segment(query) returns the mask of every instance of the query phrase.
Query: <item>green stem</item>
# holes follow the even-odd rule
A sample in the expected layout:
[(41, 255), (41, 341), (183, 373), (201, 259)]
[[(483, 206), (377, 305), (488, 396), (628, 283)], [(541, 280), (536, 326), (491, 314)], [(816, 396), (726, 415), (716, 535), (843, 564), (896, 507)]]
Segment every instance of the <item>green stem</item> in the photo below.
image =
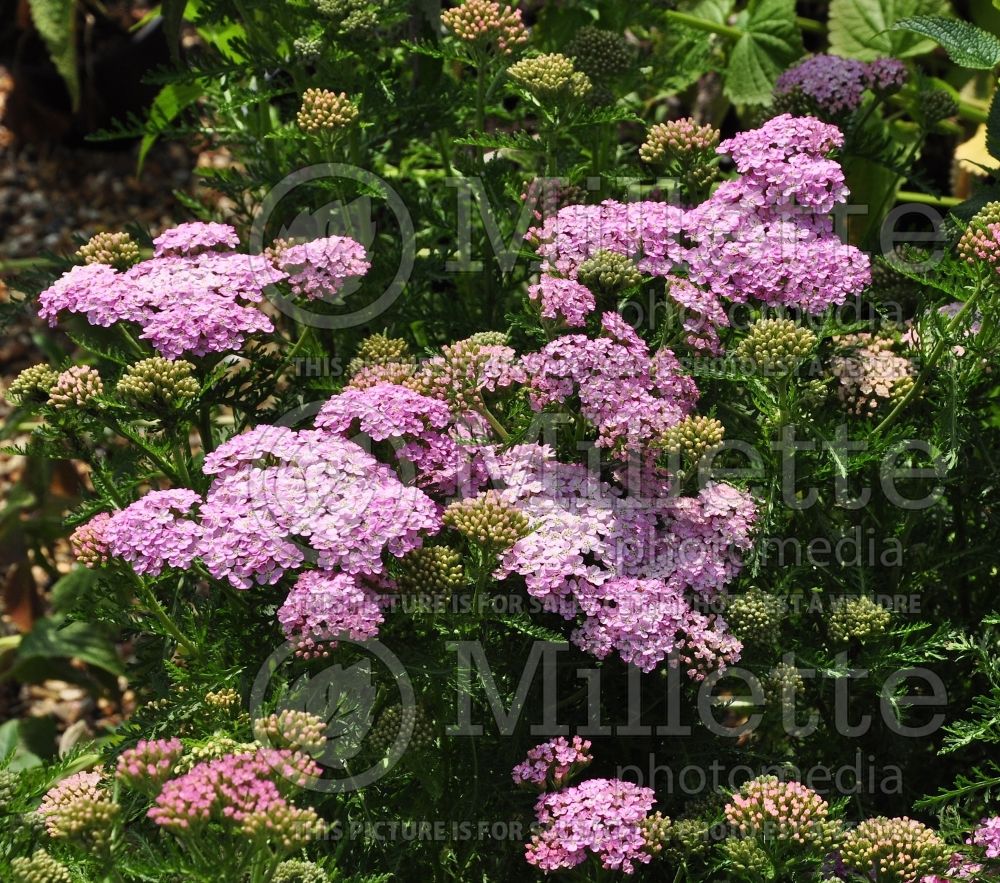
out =
[(801, 16), (796, 16), (796, 23), (801, 30), (808, 33), (823, 35), (827, 34), (827, 28), (825, 24), (819, 21)]
[(973, 309), (984, 287), (980, 286), (952, 319), (949, 323), (944, 333), (938, 341), (912, 387), (893, 409), (874, 429), (873, 435), (879, 435), (894, 423), (906, 408), (921, 392), (946, 347), (953, 343), (952, 336), (967, 314)]
[(491, 411), (482, 399), (480, 399), (480, 404), (477, 410), (487, 421), (503, 442), (509, 441), (509, 434), (496, 417)]
[(183, 635), (158, 599), (142, 578), (136, 575), (136, 583), (138, 587), (138, 593), (149, 611), (159, 622), (167, 633), (193, 657), (198, 657), (199, 651), (195, 644)]
[(944, 196), (937, 196), (911, 191), (905, 191), (901, 190), (897, 192), (896, 198), (898, 203), (910, 202), (931, 205), (938, 205), (946, 207), (955, 207), (962, 204), (964, 200), (956, 197)]
[(199, 414), (199, 433), (201, 438), (203, 451), (207, 455), (214, 451), (214, 441), (210, 405), (204, 403), (200, 405)]
[(712, 21), (693, 15), (675, 10), (668, 10), (664, 13), (668, 19), (675, 22), (697, 30), (718, 35), (734, 41), (740, 39), (744, 34), (743, 29)]
[(105, 422), (112, 430), (135, 445), (147, 455), (159, 468), (164, 475), (176, 484), (182, 484), (177, 469), (160, 455), (145, 444), (138, 435), (127, 430), (113, 417), (108, 417)]

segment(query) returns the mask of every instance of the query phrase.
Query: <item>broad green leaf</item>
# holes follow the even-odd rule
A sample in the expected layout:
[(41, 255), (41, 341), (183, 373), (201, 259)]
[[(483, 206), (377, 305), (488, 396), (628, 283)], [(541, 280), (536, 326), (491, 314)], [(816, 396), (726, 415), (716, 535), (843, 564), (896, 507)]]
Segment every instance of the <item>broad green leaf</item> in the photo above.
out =
[(829, 51), (834, 54), (869, 61), (882, 56), (910, 57), (932, 51), (937, 44), (925, 36), (906, 30), (893, 30), (894, 25), (904, 20), (924, 16), (943, 16), (950, 12), (949, 0), (831, 0), (829, 16)]
[(187, 0), (162, 0), (161, 13), (163, 18), (165, 35), (171, 56), (175, 63), (180, 61), (180, 47), (181, 31)]
[(184, 83), (168, 84), (161, 89), (151, 105), (146, 133), (143, 137), (138, 154), (138, 166), (140, 171), (149, 151), (161, 135), (182, 111), (194, 103), (204, 92), (201, 84), (196, 83)]
[(74, 110), (80, 106), (80, 87), (77, 61), (76, 38), (76, 3), (72, 0), (29, 0), (32, 17), (35, 26), (45, 43), (53, 63), (65, 82), (70, 95)]
[(947, 52), (951, 60), (962, 67), (989, 70), (1000, 64), (1000, 41), (992, 34), (969, 22), (936, 16), (920, 16), (901, 20), (893, 25), (893, 30), (908, 30), (928, 37), (941, 45)]
[(58, 611), (70, 610), (97, 582), (97, 573), (89, 568), (81, 566), (75, 568), (58, 580), (52, 587), (53, 608)]
[(794, 0), (762, 0), (748, 7), (746, 19), (740, 26), (744, 32), (731, 49), (725, 79), (725, 93), (735, 104), (765, 104), (770, 102), (775, 81), (781, 72), (803, 54), (801, 33), (796, 23)]
[(47, 618), (36, 621), (32, 631), (24, 636), (18, 649), (16, 661), (11, 673), (16, 677), (20, 666), (31, 666), (36, 660), (76, 659), (115, 675), (123, 674), (122, 662), (114, 646), (100, 626), (83, 622), (74, 622), (61, 627), (56, 620)]

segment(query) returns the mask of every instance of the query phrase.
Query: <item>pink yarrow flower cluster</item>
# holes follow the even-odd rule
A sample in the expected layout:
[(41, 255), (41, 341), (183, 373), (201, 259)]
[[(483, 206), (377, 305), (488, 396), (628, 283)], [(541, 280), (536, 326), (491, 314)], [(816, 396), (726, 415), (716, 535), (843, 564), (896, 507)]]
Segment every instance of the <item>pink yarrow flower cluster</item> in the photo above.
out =
[(970, 842), (983, 848), (986, 857), (990, 859), (1000, 858), (1000, 816), (983, 819), (973, 833)]
[(252, 835), (276, 816), (288, 821), (296, 821), (303, 828), (318, 832), (320, 825), (314, 811), (298, 809), (286, 797), (291, 789), (304, 786), (310, 779), (320, 775), (320, 767), (308, 756), (285, 749), (261, 749), (253, 753), (230, 755), (199, 764), (183, 775), (165, 783), (148, 815), (158, 826), (181, 833), (194, 829), (211, 821), (227, 824)]
[(540, 303), (545, 318), (561, 318), (577, 328), (586, 321), (593, 295), (576, 286), (579, 266), (600, 250), (632, 257), (638, 269), (647, 275), (672, 278), (666, 295), (682, 311), (691, 346), (718, 352), (717, 336), (706, 328), (727, 325), (723, 303), (756, 300), (772, 306), (790, 306), (817, 314), (865, 288), (870, 282), (869, 260), (859, 249), (841, 242), (834, 232), (830, 211), (847, 198), (842, 167), (827, 156), (844, 141), (838, 128), (810, 117), (797, 118), (786, 114), (774, 118), (757, 130), (742, 133), (718, 146), (718, 153), (731, 155), (740, 177), (722, 184), (706, 202), (687, 210), (657, 202), (618, 203), (610, 200), (595, 206), (580, 205), (565, 207), (529, 233), (541, 258), (541, 279), (528, 294)]
[(593, 756), (589, 753), (591, 742), (575, 735), (571, 741), (558, 737), (536, 746), (529, 750), (525, 761), (515, 766), (512, 772), (513, 781), (519, 785), (532, 785), (544, 790), (550, 785), (559, 788), (565, 784), (577, 773), (593, 761)]
[(101, 528), (101, 537), (111, 556), (121, 558), (130, 564), (137, 573), (157, 576), (166, 565), (177, 568), (188, 568), (199, 552), (202, 533), (200, 524), (188, 515), (202, 500), (196, 492), (185, 489), (152, 491), (125, 509), (115, 513)]
[(61, 313), (82, 314), (90, 324), (107, 327), (124, 320), (141, 326), (140, 338), (147, 340), (164, 358), (175, 359), (190, 353), (196, 356), (240, 350), (250, 335), (274, 330), (271, 319), (253, 305), (263, 300), (266, 288), (287, 279), (292, 291), (310, 298), (339, 292), (348, 277), (364, 274), (370, 268), (362, 245), (341, 236), (318, 240), (283, 250), (277, 268), (266, 255), (240, 254), (235, 231), (226, 225), (193, 223), (167, 230), (155, 240), (155, 256), (122, 272), (102, 263), (74, 267), (39, 296), (39, 316), (55, 326)]
[(133, 789), (156, 791), (169, 778), (183, 751), (183, 746), (179, 739), (140, 740), (134, 747), (122, 752), (117, 761), (116, 774), (117, 778)]
[(651, 858), (641, 824), (654, 806), (655, 796), (651, 790), (619, 779), (590, 779), (561, 791), (541, 795), (534, 808), (539, 829), (526, 847), (526, 861), (545, 872), (576, 867), (593, 855), (597, 856), (605, 869), (617, 870), (630, 875), (635, 872), (637, 864), (647, 864)]

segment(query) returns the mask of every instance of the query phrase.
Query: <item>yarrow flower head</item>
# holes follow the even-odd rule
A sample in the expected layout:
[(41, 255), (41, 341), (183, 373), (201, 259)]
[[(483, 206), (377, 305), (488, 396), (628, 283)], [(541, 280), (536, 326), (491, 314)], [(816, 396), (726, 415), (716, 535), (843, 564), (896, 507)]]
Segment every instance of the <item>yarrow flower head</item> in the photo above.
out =
[(460, 40), (484, 51), (491, 51), (501, 55), (510, 55), (518, 46), (527, 42), (528, 34), (521, 17), (521, 11), (493, 0), (463, 0), (459, 4), (440, 13), (442, 24)]
[(57, 410), (83, 409), (94, 404), (97, 397), (103, 395), (104, 389), (103, 380), (96, 369), (85, 365), (74, 365), (59, 375), (49, 392), (48, 403)]
[(366, 741), (366, 745), (379, 755), (389, 756), (412, 747), (419, 750), (431, 748), (435, 745), (437, 734), (434, 723), (421, 705), (395, 703), (385, 708), (379, 715)]
[(126, 320), (142, 327), (141, 338), (150, 341), (163, 357), (175, 359), (188, 352), (200, 356), (241, 348), (248, 334), (274, 330), (270, 319), (259, 310), (245, 304), (263, 300), (265, 288), (284, 279), (286, 275), (271, 264), (267, 256), (241, 254), (227, 249), (237, 244), (234, 231), (226, 225), (194, 223), (171, 229), (157, 238), (157, 255), (122, 272), (102, 263), (74, 267), (39, 296), (39, 316), (55, 326), (61, 313), (83, 314), (89, 323), (106, 327)]
[(276, 615), (288, 638), (299, 640), (302, 655), (310, 655), (317, 645), (333, 642), (343, 636), (352, 641), (363, 641), (375, 637), (384, 619), (378, 594), (350, 574), (308, 571), (299, 576)]
[(138, 245), (127, 232), (103, 232), (95, 235), (85, 244), (78, 249), (76, 256), (86, 264), (103, 264), (111, 266), (119, 270), (127, 269), (139, 261), (140, 253)]
[(96, 848), (103, 848), (111, 834), (111, 825), (121, 809), (102, 783), (102, 774), (95, 771), (84, 771), (70, 776), (60, 781), (45, 794), (37, 811), (44, 822), (48, 834), (53, 838), (80, 840)]
[(73, 883), (73, 878), (68, 868), (43, 850), (37, 850), (29, 857), (19, 857), (11, 859), (10, 868), (12, 875), (12, 883)]
[(200, 386), (194, 374), (195, 366), (186, 360), (171, 361), (158, 356), (139, 361), (129, 366), (119, 380), (116, 388), (119, 395), (130, 398), (139, 403), (166, 406), (173, 406), (187, 399), (191, 399), (199, 393)]
[(297, 848), (322, 833), (323, 825), (314, 811), (297, 807), (288, 800), (287, 793), (294, 788), (301, 787), (320, 774), (320, 768), (309, 757), (284, 749), (261, 749), (243, 754), (231, 754), (196, 765), (188, 772), (166, 782), (148, 813), (152, 820), (165, 829), (181, 832), (193, 830), (213, 821), (253, 837), (259, 834), (273, 840), (286, 851)]
[(481, 408), (483, 394), (497, 393), (524, 379), (515, 351), (505, 343), (504, 335), (484, 332), (442, 347), (440, 355), (424, 361), (408, 385), (425, 395), (449, 403), (454, 413), (461, 414), (467, 411), (477, 411)]
[(562, 787), (593, 761), (593, 757), (589, 752), (591, 742), (576, 735), (570, 742), (563, 737), (558, 737), (534, 747), (528, 751), (526, 760), (514, 767), (512, 777), (515, 784), (533, 786), (544, 791), (551, 786), (557, 789)]
[(725, 817), (730, 826), (743, 838), (775, 840), (793, 843), (824, 853), (832, 847), (839, 837), (841, 828), (839, 823), (829, 818), (829, 805), (818, 793), (797, 782), (784, 782), (773, 776), (761, 776), (747, 782), (725, 807)]
[(891, 621), (892, 615), (888, 609), (867, 596), (861, 596), (842, 600), (835, 608), (829, 617), (828, 628), (830, 636), (836, 643), (845, 643), (851, 640), (855, 640), (863, 644), (884, 635)]
[(637, 865), (649, 863), (651, 856), (648, 850), (643, 824), (652, 808), (655, 798), (653, 790), (623, 780), (598, 778), (552, 793), (542, 794), (536, 803), (535, 812), (539, 829), (526, 847), (526, 861), (544, 872), (576, 867), (593, 855), (600, 859), (602, 867), (609, 870), (619, 870), (629, 875), (635, 872)]
[(12, 381), (6, 392), (6, 398), (13, 404), (20, 405), (32, 403), (37, 404), (47, 401), (50, 393), (59, 378), (59, 373), (44, 363), (40, 363), (25, 369)]
[(983, 848), (986, 858), (991, 859), (1000, 858), (1000, 815), (995, 817), (983, 819), (973, 833), (970, 842)]
[(778, 79), (774, 91), (776, 107), (780, 110), (794, 110), (800, 113), (814, 113), (825, 118), (836, 119), (851, 113), (861, 105), (866, 90), (871, 90), (883, 98), (897, 91), (906, 83), (908, 75), (904, 64), (897, 59), (883, 58), (867, 63), (834, 55), (819, 54), (807, 58), (783, 72)]
[(188, 222), (167, 230), (153, 240), (155, 257), (171, 255), (193, 255), (222, 247), (225, 251), (239, 246), (239, 238), (235, 229), (230, 225), (213, 222)]
[(716, 155), (720, 134), (714, 127), (697, 123), (690, 117), (652, 125), (639, 151), (640, 158), (647, 164), (661, 167), (673, 177), (680, 179), (689, 197), (700, 195), (711, 185), (718, 175), (718, 161)]
[(327, 724), (325, 720), (311, 713), (294, 709), (283, 709), (278, 712), (256, 720), (253, 727), (255, 737), (262, 745), (275, 748), (285, 748), (312, 756), (321, 754), (327, 743)]
[(529, 286), (528, 293), (530, 300), (539, 302), (541, 315), (543, 319), (560, 320), (570, 327), (583, 327), (586, 323), (586, 318), (596, 309), (596, 301), (593, 293), (589, 288), (577, 281), (543, 273), (538, 283)]
[(329, 878), (325, 871), (318, 865), (309, 861), (297, 859), (290, 859), (279, 863), (272, 879), (272, 883), (329, 883)]
[(579, 265), (577, 269), (577, 280), (592, 291), (610, 294), (617, 294), (636, 287), (642, 283), (643, 276), (629, 257), (612, 251), (600, 250)]
[(635, 54), (627, 39), (620, 33), (587, 25), (578, 30), (566, 48), (566, 53), (573, 61), (577, 69), (583, 72), (594, 81), (599, 82), (627, 72), (634, 64)]
[(187, 568), (198, 554), (202, 534), (200, 525), (188, 515), (202, 501), (196, 493), (185, 488), (150, 492), (125, 509), (115, 513), (100, 530), (110, 557), (123, 558), (139, 574), (158, 575), (165, 566), (182, 569)]
[(837, 341), (845, 351), (833, 357), (830, 363), (831, 374), (838, 380), (838, 396), (848, 407), (850, 413), (867, 417), (874, 416), (882, 407), (897, 401), (907, 394), (914, 384), (915, 367), (911, 359), (893, 352), (894, 342), (886, 337), (863, 332), (843, 336)]
[(715, 418), (702, 415), (686, 416), (675, 425), (667, 429), (654, 443), (656, 447), (691, 464), (698, 464), (706, 457), (721, 449), (724, 437), (724, 428), (721, 422)]
[(734, 353), (737, 358), (745, 362), (755, 371), (763, 374), (784, 376), (793, 370), (816, 349), (817, 337), (809, 328), (797, 325), (793, 320), (780, 318), (758, 320), (750, 328), (746, 336), (739, 344)]
[(571, 59), (561, 53), (551, 53), (525, 58), (508, 68), (509, 77), (528, 91), (540, 102), (551, 103), (569, 99), (583, 99), (592, 91), (592, 82), (586, 74), (576, 69)]
[(339, 93), (317, 88), (308, 88), (303, 94), (300, 108), (297, 114), (297, 123), (300, 129), (308, 133), (333, 132), (343, 129), (355, 121), (359, 114), (359, 109), (344, 92)]
[(277, 260), (278, 266), (288, 274), (288, 283), (293, 292), (312, 300), (323, 298), (329, 300), (336, 299), (350, 278), (365, 276), (371, 266), (363, 245), (348, 237), (332, 236), (283, 249)]
[(363, 340), (358, 348), (357, 355), (349, 363), (347, 369), (348, 374), (353, 376), (365, 368), (374, 365), (408, 364), (413, 362), (413, 356), (406, 341), (400, 338), (391, 338), (381, 333), (371, 335)]
[(108, 512), (101, 512), (74, 530), (70, 537), (70, 543), (74, 556), (78, 562), (88, 567), (97, 567), (106, 563), (110, 554), (108, 544), (105, 535), (106, 528), (112, 517)]
[(123, 751), (117, 760), (116, 777), (130, 788), (146, 792), (155, 793), (172, 774), (183, 752), (183, 746), (179, 739), (140, 740), (134, 747)]
[(846, 867), (854, 872), (891, 883), (911, 883), (928, 875), (943, 874), (948, 867), (951, 851), (937, 833), (922, 823), (909, 818), (879, 818), (867, 819), (847, 833), (840, 848), (841, 859)]
[(973, 217), (960, 240), (957, 247), (959, 255), (971, 264), (982, 262), (1000, 273), (1000, 202), (990, 202)]

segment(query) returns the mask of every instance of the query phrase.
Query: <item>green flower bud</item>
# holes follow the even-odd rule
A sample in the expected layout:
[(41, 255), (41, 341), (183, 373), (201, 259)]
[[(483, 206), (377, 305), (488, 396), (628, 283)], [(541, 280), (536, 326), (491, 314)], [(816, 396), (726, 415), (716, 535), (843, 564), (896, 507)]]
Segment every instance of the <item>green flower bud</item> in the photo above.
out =
[(768, 879), (774, 874), (771, 863), (766, 853), (751, 839), (728, 838), (722, 845), (722, 850), (728, 864), (738, 873)]
[(696, 861), (707, 856), (711, 848), (708, 824), (701, 818), (682, 818), (675, 821), (671, 827), (669, 841), (664, 848), (664, 857), (673, 862), (688, 861)]
[(228, 687), (218, 691), (210, 691), (206, 693), (204, 698), (205, 704), (215, 711), (230, 715), (235, 711), (239, 710), (241, 706), (241, 698), (239, 693), (234, 689)]
[(359, 114), (358, 108), (348, 97), (346, 93), (335, 93), (331, 91), (315, 88), (305, 90), (297, 117), (298, 127), (308, 133), (330, 132), (342, 129), (354, 122)]
[(933, 89), (920, 94), (918, 108), (925, 125), (930, 126), (940, 121), (954, 116), (958, 113), (959, 107), (952, 95), (945, 90)]
[(41, 403), (46, 401), (53, 387), (59, 378), (59, 374), (46, 364), (36, 364), (20, 372), (8, 388), (6, 398), (13, 404)]
[(586, 98), (592, 88), (592, 82), (585, 73), (576, 70), (571, 59), (559, 53), (550, 53), (523, 59), (510, 67), (507, 72), (512, 80), (525, 88), (540, 102), (555, 102), (569, 98), (576, 99)]
[(139, 361), (128, 367), (118, 382), (116, 389), (119, 395), (143, 404), (172, 406), (184, 400), (193, 398), (199, 393), (199, 383), (193, 375), (196, 366), (185, 360), (171, 361), (157, 356)]
[(713, 159), (720, 137), (719, 131), (710, 125), (701, 125), (688, 117), (650, 126), (646, 140), (640, 148), (640, 156), (644, 162), (654, 165), (666, 165), (672, 163), (684, 163), (694, 159), (704, 162)]
[(845, 866), (863, 876), (889, 883), (911, 883), (926, 876), (944, 874), (949, 864), (951, 850), (938, 834), (922, 823), (908, 818), (891, 818), (880, 817), (863, 821), (846, 835), (840, 850), (842, 860)]
[(501, 4), (495, 0), (463, 0), (459, 4), (441, 13), (442, 25), (458, 39), (483, 51), (493, 52), (500, 55), (510, 55), (515, 48), (528, 40), (527, 30), (522, 21), (520, 10)]
[(735, 355), (739, 360), (747, 362), (759, 373), (774, 375), (785, 375), (792, 371), (811, 354), (817, 343), (816, 335), (808, 328), (798, 326), (793, 320), (777, 318), (761, 320), (753, 324), (745, 337), (736, 348)]
[(566, 55), (573, 60), (576, 69), (586, 74), (594, 82), (617, 76), (628, 71), (634, 63), (636, 53), (622, 34), (592, 26), (585, 26), (577, 31), (566, 50)]
[(299, 36), (293, 42), (293, 50), (295, 55), (301, 60), (309, 63), (317, 61), (322, 55), (323, 45), (323, 41), (320, 37), (310, 36)]
[(576, 280), (595, 292), (615, 295), (636, 287), (642, 283), (643, 275), (628, 256), (605, 250), (600, 250), (579, 265)]
[(140, 251), (137, 244), (127, 232), (103, 232), (95, 235), (84, 245), (78, 249), (76, 256), (86, 264), (102, 264), (109, 265), (119, 270), (126, 270), (140, 261)]
[(706, 456), (720, 449), (724, 436), (724, 427), (717, 419), (706, 416), (688, 416), (666, 431), (655, 444), (669, 455), (682, 457), (691, 463), (697, 464)]
[(348, 365), (348, 374), (353, 376), (366, 367), (377, 365), (401, 364), (412, 363), (413, 357), (405, 340), (397, 338), (391, 338), (381, 333), (368, 336), (360, 345), (356, 356)]
[(671, 838), (672, 820), (657, 811), (640, 822), (640, 827), (646, 843), (645, 851), (655, 856), (660, 854)]
[(863, 644), (876, 639), (884, 635), (891, 621), (891, 612), (867, 596), (860, 597), (846, 599), (837, 604), (830, 617), (828, 627), (829, 634), (832, 640), (838, 643), (846, 643), (853, 639)]
[(791, 704), (793, 697), (799, 697), (805, 689), (805, 681), (796, 665), (782, 662), (777, 664), (763, 679), (763, 684), (765, 699), (768, 705), (783, 707), (787, 704)]
[(765, 592), (756, 589), (752, 589), (744, 594), (731, 597), (726, 607), (725, 617), (732, 633), (744, 643), (763, 646), (776, 644), (780, 635), (785, 606), (782, 600)]
[(433, 746), (436, 740), (435, 727), (422, 707), (404, 708), (398, 703), (386, 708), (379, 716), (368, 737), (368, 744), (378, 754), (384, 755), (392, 749), (401, 730), (412, 725), (412, 731), (407, 748), (425, 749)]
[(93, 404), (95, 399), (104, 393), (103, 381), (96, 369), (85, 365), (75, 365), (59, 375), (50, 391), (48, 403), (58, 410), (83, 409)]
[(461, 555), (456, 551), (446, 546), (423, 546), (408, 553), (400, 559), (400, 570), (397, 583), (400, 592), (448, 597), (465, 584), (464, 570)]
[(43, 850), (36, 850), (30, 858), (23, 857), (11, 859), (12, 883), (72, 883), (72, 877), (67, 867)]
[(17, 795), (19, 778), (16, 772), (8, 769), (4, 769), (0, 771), (0, 815), (7, 810)]
[(272, 883), (329, 883), (329, 877), (319, 865), (305, 860), (294, 859), (280, 862), (272, 878)]
[(254, 736), (261, 744), (279, 749), (286, 748), (315, 756), (323, 751), (327, 743), (327, 722), (314, 714), (292, 709), (282, 710), (254, 722)]
[(501, 500), (495, 491), (488, 491), (476, 497), (452, 503), (445, 510), (443, 517), (444, 524), (462, 534), (468, 541), (495, 552), (508, 549), (529, 532), (529, 522), (524, 514)]

